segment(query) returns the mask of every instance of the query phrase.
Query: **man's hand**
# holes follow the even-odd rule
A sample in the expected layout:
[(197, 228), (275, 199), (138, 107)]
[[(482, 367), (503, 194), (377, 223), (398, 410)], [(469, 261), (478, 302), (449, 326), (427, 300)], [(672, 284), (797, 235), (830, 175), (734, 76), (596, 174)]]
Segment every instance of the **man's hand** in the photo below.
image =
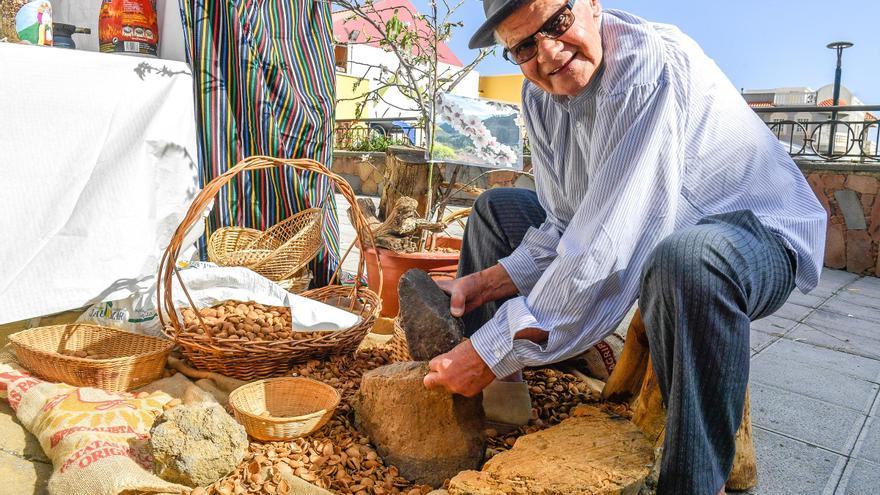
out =
[(437, 356), (429, 362), (429, 372), (424, 379), (424, 384), (427, 389), (444, 389), (449, 392), (469, 397), (473, 397), (479, 393), (495, 379), (495, 375), (478, 354), (469, 340), (461, 343), (447, 353)]
[(518, 291), (503, 266), (497, 264), (487, 269), (453, 280), (436, 280), (438, 286), (451, 296), (450, 308), (452, 316), (459, 317), (486, 303), (506, 297), (516, 295)]

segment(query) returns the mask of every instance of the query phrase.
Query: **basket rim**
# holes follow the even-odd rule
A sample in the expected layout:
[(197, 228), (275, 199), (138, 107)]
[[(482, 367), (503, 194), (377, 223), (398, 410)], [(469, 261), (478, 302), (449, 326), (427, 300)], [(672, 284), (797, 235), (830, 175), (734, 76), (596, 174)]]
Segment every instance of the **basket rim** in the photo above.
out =
[[(8, 336), (9, 341), (16, 347), (21, 347), (31, 352), (52, 354), (54, 358), (75, 363), (107, 363), (122, 362), (126, 360), (147, 358), (171, 352), (175, 343), (167, 339), (126, 331), (111, 327), (87, 323), (71, 323), (69, 324), (49, 325), (22, 330)], [(90, 327), (134, 337), (136, 339), (150, 340), (162, 345), (162, 348), (132, 355), (106, 359), (83, 358), (62, 354), (55, 351), (37, 347), (22, 341), (22, 337), (36, 333), (41, 330), (61, 327)]]
[[(301, 422), (315, 418), (319, 418), (330, 412), (335, 411), (341, 401), (341, 395), (337, 389), (321, 381), (305, 377), (291, 377), (278, 377), (262, 379), (251, 382), (234, 389), (230, 394), (228, 400), (229, 405), (238, 413), (255, 420), (275, 424)], [(331, 406), (312, 413), (296, 416), (283, 417), (273, 416), (261, 416), (254, 414), (239, 407), (236, 403), (236, 399), (242, 394), (251, 389), (264, 385), (269, 382), (278, 382), (276, 381), (297, 382), (311, 382), (333, 391), (335, 398)]]

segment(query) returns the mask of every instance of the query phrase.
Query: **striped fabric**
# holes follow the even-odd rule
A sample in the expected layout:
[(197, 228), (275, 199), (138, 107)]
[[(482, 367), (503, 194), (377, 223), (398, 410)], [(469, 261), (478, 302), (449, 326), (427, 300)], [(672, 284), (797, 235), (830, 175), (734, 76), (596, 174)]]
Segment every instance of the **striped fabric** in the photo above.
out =
[[(180, 0), (188, 60), (192, 66), (197, 94), (197, 114), (200, 130), (200, 177), (203, 184), (226, 171), (246, 156), (261, 155), (290, 158), (311, 158), (329, 166), (331, 160), (335, 89), (330, 3), (310, 0), (247, 0), (234, 2), (198, 0)], [(207, 224), (207, 235), (222, 226), (233, 225), (265, 229), (300, 210), (315, 206), (325, 206), (324, 249), (313, 264), (316, 283), (324, 285), (338, 262), (338, 232), (336, 208), (329, 180), (312, 173), (278, 169), (250, 173), (234, 179), (221, 191)]]
[[(580, 354), (613, 330), (637, 297), (640, 272), (649, 254), (663, 238), (710, 215), (749, 209), (797, 255), (796, 285), (806, 292), (816, 286), (823, 258), (826, 214), (800, 172), (779, 143), (717, 67), (692, 40), (672, 26), (652, 24), (623, 12), (608, 10), (602, 14), (603, 70), (581, 94), (569, 99), (549, 95), (530, 83), (523, 85), (523, 100), (539, 199), (548, 216), (542, 227), (530, 230), (514, 254), (500, 261), (522, 294), (504, 303), (494, 317), (472, 336), (473, 346), (497, 376), (506, 376), (527, 366), (542, 365)], [(549, 331), (549, 340), (544, 346), (511, 337), (528, 326)]]

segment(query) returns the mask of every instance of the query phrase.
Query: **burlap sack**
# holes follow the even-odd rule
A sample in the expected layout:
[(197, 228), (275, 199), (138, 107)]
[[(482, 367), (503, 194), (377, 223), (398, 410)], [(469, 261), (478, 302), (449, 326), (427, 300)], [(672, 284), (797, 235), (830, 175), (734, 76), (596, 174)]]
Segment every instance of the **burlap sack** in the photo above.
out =
[(635, 303), (630, 310), (612, 334), (611, 334), (593, 346), (576, 359), (582, 361), (588, 375), (602, 381), (607, 381), (617, 362), (622, 352), (628, 328), (631, 321), (638, 307)]
[(0, 358), (0, 397), (6, 398), (24, 427), (36, 436), (47, 456), (52, 459), (54, 470), (48, 484), (49, 493), (55, 495), (115, 495), (127, 491), (143, 493), (185, 493), (190, 490), (186, 487), (166, 482), (152, 474), (152, 459), (144, 448), (151, 426), (171, 397), (161, 392), (146, 394), (109, 393), (99, 389), (50, 383), (34, 378), (11, 362), (9, 355), (4, 353)]

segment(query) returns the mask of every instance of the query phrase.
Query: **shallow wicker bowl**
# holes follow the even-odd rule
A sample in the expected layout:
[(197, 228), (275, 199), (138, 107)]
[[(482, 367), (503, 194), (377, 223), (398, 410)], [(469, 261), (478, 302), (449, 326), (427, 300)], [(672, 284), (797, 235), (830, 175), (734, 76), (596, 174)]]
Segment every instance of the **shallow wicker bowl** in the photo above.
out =
[(332, 416), (340, 400), (340, 394), (332, 387), (316, 380), (299, 377), (284, 377), (260, 380), (241, 386), (230, 394), (229, 403), (233, 410), (236, 420), (242, 424), (250, 436), (260, 441), (284, 441), (307, 435), (321, 428)]
[[(113, 328), (87, 324), (69, 324), (40, 327), (22, 331), (8, 337), (15, 348), (17, 358), (25, 368), (40, 377), (53, 382), (63, 382), (71, 385), (95, 387), (112, 392), (127, 391), (141, 386), (160, 378), (168, 356), (174, 343), (164, 339), (128, 332)], [(64, 350), (73, 351), (90, 350), (111, 356), (111, 359), (89, 359), (60, 354)]]

